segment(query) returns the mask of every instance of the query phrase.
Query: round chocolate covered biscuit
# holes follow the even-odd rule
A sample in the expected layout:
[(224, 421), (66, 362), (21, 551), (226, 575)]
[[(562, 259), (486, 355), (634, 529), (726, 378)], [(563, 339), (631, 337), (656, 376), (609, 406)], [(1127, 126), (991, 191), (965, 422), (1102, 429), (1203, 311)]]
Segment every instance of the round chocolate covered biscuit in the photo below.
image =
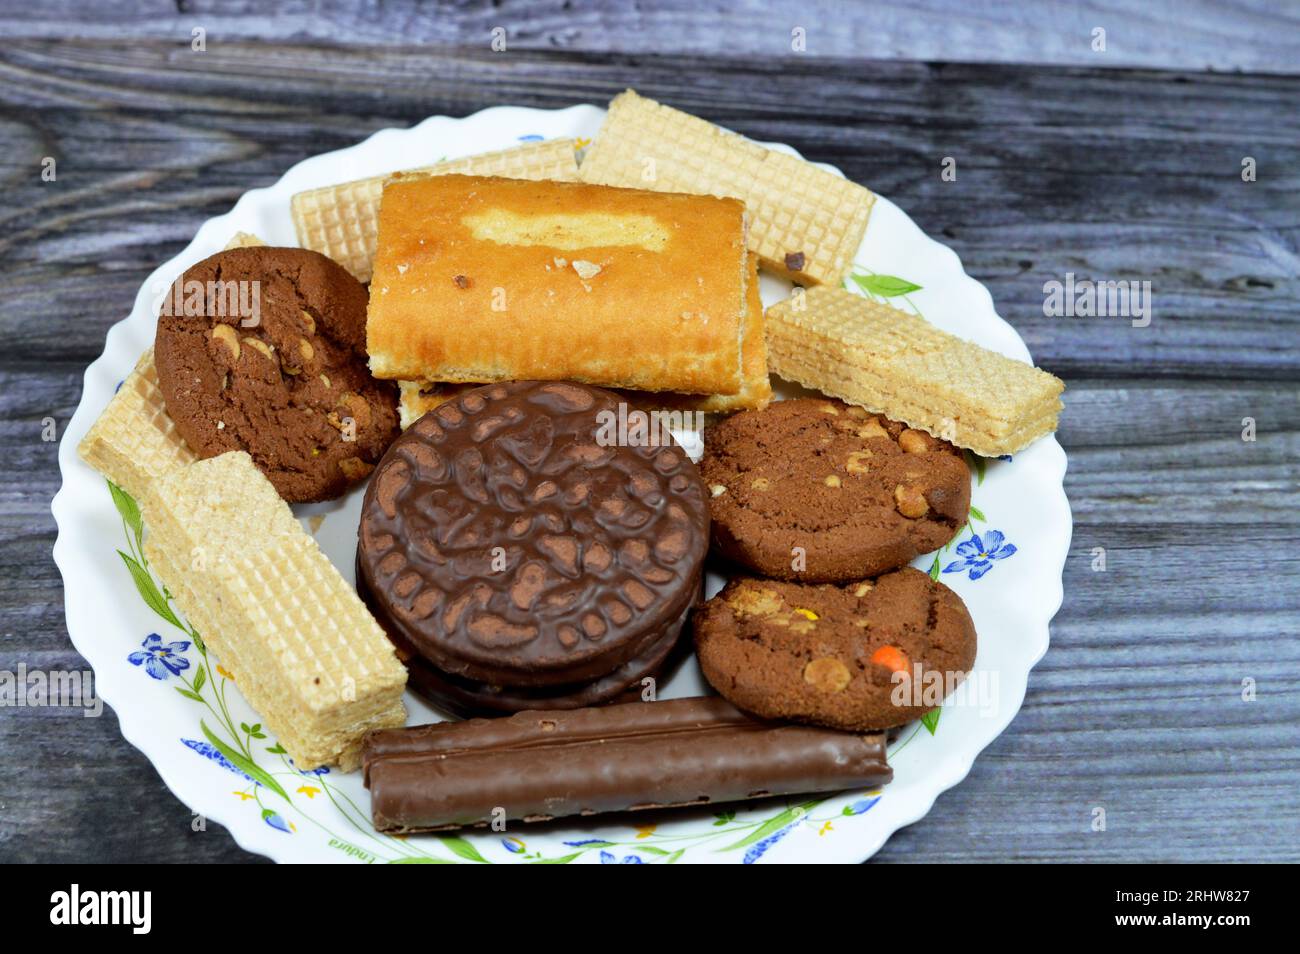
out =
[(285, 500), (293, 502), (331, 499), (368, 475), (398, 432), (396, 385), (371, 378), (365, 346), (367, 292), (344, 268), (317, 252), (292, 248), (252, 247), (226, 250), (195, 264), (182, 275), (164, 302), (155, 340), (155, 361), (167, 411), (187, 444), (202, 459), (233, 450), (246, 450)]
[(410, 676), (410, 687), (452, 714), (463, 717), (498, 715), (528, 710), (572, 709), (617, 702), (637, 701), (643, 694), (645, 678), (658, 679), (678, 643), (680, 624), (641, 654), (629, 660), (608, 674), (590, 682), (575, 685), (509, 688), (466, 680), (443, 672), (421, 657), (416, 656), (406, 660)]
[(687, 606), (681, 618), (672, 621), (651, 637), (645, 649), (605, 675), (590, 682), (571, 685), (503, 687), (454, 676), (435, 667), (392, 625), (390, 616), (377, 604), (365, 583), (363, 575), (357, 572), (358, 592), (384, 627), (395, 648), (398, 658), (408, 667), (410, 687), (449, 713), (461, 717), (488, 716), (534, 709), (571, 709), (622, 701), (637, 701), (643, 690), (642, 680), (648, 677), (657, 679), (672, 655), (687, 617), (698, 602), (698, 597)]
[(855, 406), (831, 399), (799, 399), (775, 402), (764, 410), (742, 411), (707, 430), (701, 472), (709, 487), (714, 541), (722, 555), (769, 577), (806, 582), (836, 582), (872, 576), (898, 567), (949, 542), (967, 520), (970, 503), (970, 474), (959, 450), (948, 443)]
[(678, 445), (624, 446), (611, 439), (620, 399), (609, 391), (566, 382), (511, 382), (469, 390), (424, 416), (391, 446), (367, 490), (359, 529), (358, 576), (381, 623), (441, 672), (501, 699), (518, 690), (552, 689), (566, 697), (675, 640), (690, 607), (697, 601), (708, 537), (708, 515), (704, 486), (694, 465)]
[(868, 581), (816, 585), (736, 577), (696, 614), (694, 625), (697, 654), (705, 677), (716, 690), (736, 706), (762, 717), (793, 720), (854, 731), (884, 729), (904, 724), (932, 711), (973, 666), (976, 653), (976, 634), (969, 612), (956, 593), (910, 566)]

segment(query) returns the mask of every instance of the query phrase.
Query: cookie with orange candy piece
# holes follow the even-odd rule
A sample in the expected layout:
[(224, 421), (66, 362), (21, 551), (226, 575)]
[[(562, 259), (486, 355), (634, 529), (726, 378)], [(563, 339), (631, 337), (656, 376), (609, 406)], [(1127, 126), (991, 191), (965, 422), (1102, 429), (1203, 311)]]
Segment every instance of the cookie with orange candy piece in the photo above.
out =
[(885, 729), (905, 724), (936, 708), (973, 667), (976, 653), (976, 632), (969, 612), (955, 592), (909, 566), (876, 578), (837, 585), (813, 585), (745, 577), (735, 578), (697, 613), (694, 625), (697, 652), (703, 673), (715, 690), (736, 706), (760, 717), (789, 720), (854, 731)]

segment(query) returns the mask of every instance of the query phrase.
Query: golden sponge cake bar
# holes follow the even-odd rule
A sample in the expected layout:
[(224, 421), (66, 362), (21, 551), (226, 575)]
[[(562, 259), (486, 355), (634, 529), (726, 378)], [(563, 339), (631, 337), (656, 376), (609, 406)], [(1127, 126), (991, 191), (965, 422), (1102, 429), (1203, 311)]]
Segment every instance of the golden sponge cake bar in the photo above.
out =
[(750, 215), (749, 248), (760, 256), (764, 268), (801, 284), (840, 284), (846, 275), (861, 242), (875, 198), (868, 189), (799, 158), (767, 148), (717, 126), (627, 90), (613, 100), (601, 130), (582, 161), (578, 174), (584, 182), (657, 190), (739, 197), (745, 202)]
[(334, 259), (364, 283), (371, 279), (376, 248), (379, 208), (384, 185), (395, 178), (453, 173), (493, 176), (530, 180), (549, 179), (571, 181), (577, 180), (576, 142), (571, 139), (556, 139), (442, 162), (396, 174), (372, 177), (298, 193), (291, 198), (291, 212), (299, 244)]
[[(757, 258), (751, 254), (749, 258), (749, 277), (746, 290), (747, 309), (742, 328), (741, 356), (742, 360), (742, 388), (736, 395), (690, 395), (661, 392), (627, 392), (629, 399), (645, 407), (710, 412), (728, 412), (745, 409), (761, 409), (771, 401), (772, 391), (767, 363), (767, 351), (764, 334), (764, 315), (757, 274)], [(401, 428), (406, 429), (426, 413), (474, 385), (399, 381)]]
[(945, 332), (916, 316), (835, 287), (813, 287), (767, 309), (766, 330), (771, 368), (778, 376), (861, 406), (985, 456), (1012, 454), (1057, 428), (1063, 381), (1024, 362), (1016, 361)]
[(742, 323), (741, 342), (742, 381), (740, 390), (735, 394), (696, 395), (669, 393), (629, 392), (629, 398), (646, 407), (666, 409), (724, 413), (747, 409), (760, 409), (767, 406), (772, 398), (765, 337), (765, 321), (758, 277), (757, 257), (751, 254), (748, 258), (749, 268), (746, 286), (746, 313)]
[(440, 175), (392, 182), (385, 186), (367, 324), (367, 345), (372, 373), (378, 378), (448, 382), (484, 382), (523, 379), (568, 379), (601, 386), (701, 394), (738, 394), (742, 384), (740, 345), (748, 276), (744, 239), (744, 206), (735, 199), (610, 188), (574, 183)]

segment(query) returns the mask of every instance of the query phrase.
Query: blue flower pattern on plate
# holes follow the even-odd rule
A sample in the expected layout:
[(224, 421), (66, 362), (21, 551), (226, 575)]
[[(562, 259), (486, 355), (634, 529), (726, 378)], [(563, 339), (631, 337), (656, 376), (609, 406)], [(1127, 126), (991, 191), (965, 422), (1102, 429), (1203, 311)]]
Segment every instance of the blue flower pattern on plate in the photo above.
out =
[(228, 760), (216, 747), (205, 741), (183, 738), (179, 741), (197, 753), (251, 782), (258, 783)]
[(843, 808), (842, 813), (846, 816), (854, 816), (862, 814), (869, 810), (880, 801), (881, 796), (877, 796), (866, 798), (862, 798)]
[(290, 825), (282, 816), (270, 809), (263, 809), (262, 818), (268, 826), (285, 833), (293, 833), (293, 829)]
[(189, 649), (190, 643), (186, 641), (163, 643), (162, 639), (157, 633), (150, 633), (141, 644), (143, 649), (130, 654), (127, 659), (131, 664), (144, 667), (145, 671), (155, 680), (165, 680), (169, 675), (178, 675), (190, 666), (189, 660), (180, 655)]
[(1012, 556), (1017, 552), (1017, 548), (1009, 543), (1004, 543), (1004, 534), (997, 530), (987, 530), (984, 535), (972, 534), (971, 538), (958, 544), (955, 551), (962, 559), (948, 564), (943, 570), (944, 573), (959, 573), (969, 570), (969, 580), (978, 580), (993, 568), (994, 562)]
[(639, 857), (635, 855), (627, 855), (622, 858), (620, 862), (615, 855), (607, 851), (602, 850), (600, 853), (600, 864), (644, 864), (644, 861)]
[(753, 864), (759, 860), (770, 848), (789, 834), (793, 829), (799, 825), (803, 819), (799, 819), (754, 844), (746, 853), (743, 858), (742, 863), (746, 865)]

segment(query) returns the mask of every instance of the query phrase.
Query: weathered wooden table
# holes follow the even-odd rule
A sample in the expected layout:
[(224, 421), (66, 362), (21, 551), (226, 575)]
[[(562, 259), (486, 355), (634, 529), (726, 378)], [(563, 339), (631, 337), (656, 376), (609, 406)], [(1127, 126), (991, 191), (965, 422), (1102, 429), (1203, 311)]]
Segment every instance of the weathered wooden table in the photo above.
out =
[[(82, 373), (150, 270), (186, 244), (199, 224), (306, 156), (347, 145), (378, 129), (503, 103), (549, 107), (604, 101), (627, 85), (760, 139), (785, 141), (897, 201), (922, 227), (954, 248), (1045, 367), (1069, 383), (1060, 433), (1075, 524), (1063, 605), (1019, 716), (923, 821), (895, 835), (879, 860), (1300, 860), (1300, 318), (1300, 76), (1296, 23), (1256, 3), (1228, 13), (1194, 9), (1182, 37), (1165, 35), (1183, 7), (1132, 20), (1110, 13), (1113, 55), (1089, 49), (1089, 16), (1060, 3), (1061, 29), (1000, 19), (996, 5), (966, 2), (946, 16), (801, 4), (791, 23), (807, 20), (808, 53), (789, 51), (790, 27), (741, 2), (720, 13), (678, 11), (661, 17), (563, 2), (424, 15), (400, 6), (360, 17), (330, 9), (307, 22), (103, 3), (89, 19), (69, 3), (0, 8), (0, 223), (0, 457), (8, 477), (0, 492), (0, 668), (83, 669), (66, 636), (49, 501), (59, 484), (55, 444), (41, 439), (46, 417), (61, 430), (80, 398)], [(220, 827), (192, 834), (189, 813), (120, 734), (111, 710), (97, 721), (60, 709), (0, 709), (0, 860), (249, 860)], [(1147, 328), (1122, 319), (1044, 317), (1044, 282), (1078, 278), (1151, 281), (1155, 315)], [(938, 57), (1065, 62), (1067, 66), (936, 63)], [(489, 50), (491, 26), (506, 27), (507, 52)], [(940, 179), (943, 156), (957, 158), (957, 181)], [(57, 181), (41, 180), (43, 157), (57, 159)], [(1107, 809), (1107, 831), (1090, 830), (1096, 806)], [(191, 50), (193, 28), (206, 29), (206, 51)], [(1106, 548), (1106, 571), (1093, 571), (1093, 548)], [(1242, 441), (1245, 417), (1256, 420), (1257, 441)], [(1255, 159), (1256, 181), (1242, 181), (1244, 158)], [(1245, 679), (1258, 686), (1255, 701), (1242, 700)]]

